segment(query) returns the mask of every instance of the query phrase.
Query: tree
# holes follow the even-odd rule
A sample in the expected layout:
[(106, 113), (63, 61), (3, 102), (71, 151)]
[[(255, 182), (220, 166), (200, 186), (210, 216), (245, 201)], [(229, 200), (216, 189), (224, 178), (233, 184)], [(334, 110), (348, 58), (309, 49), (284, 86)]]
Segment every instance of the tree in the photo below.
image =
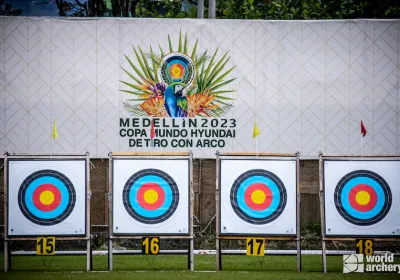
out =
[[(342, 19), (365, 18), (400, 18), (400, 0), (281, 0), (217, 0), (216, 14), (216, 18), (225, 19), (263, 19), (276, 20), (307, 19)], [(58, 7), (60, 16), (104, 16), (108, 14), (114, 17), (133, 17), (194, 18), (197, 14), (197, 0), (108, 0), (111, 4), (110, 10), (107, 10), (104, 0), (55, 0)], [(208, 0), (205, 0), (205, 18), (208, 14)], [(43, 0), (50, 2), (53, 0)]]
[(372, 0), (368, 1), (364, 0), (245, 0), (241, 1), (235, 0), (227, 0), (225, 1), (217, 1), (217, 18), (223, 18), (268, 19), (277, 20), (281, 19), (285, 20), (296, 19), (342, 19), (365, 18), (396, 18), (400, 16), (400, 1), (396, 0)]
[(18, 16), (22, 14), (22, 10), (21, 9), (17, 9), (13, 8), (11, 2), (5, 2), (4, 0), (0, 0), (0, 16)]
[[(106, 6), (104, 0), (89, 0), (85, 2), (77, 0), (68, 1), (64, 0), (55, 0), (55, 4), (57, 5), (58, 11), (58, 15), (61, 16), (87, 17), (97, 17), (95, 16), (101, 17), (105, 15)], [(35, 2), (36, 5), (41, 5), (52, 4), (52, 0), (47, 0), (39, 2)]]

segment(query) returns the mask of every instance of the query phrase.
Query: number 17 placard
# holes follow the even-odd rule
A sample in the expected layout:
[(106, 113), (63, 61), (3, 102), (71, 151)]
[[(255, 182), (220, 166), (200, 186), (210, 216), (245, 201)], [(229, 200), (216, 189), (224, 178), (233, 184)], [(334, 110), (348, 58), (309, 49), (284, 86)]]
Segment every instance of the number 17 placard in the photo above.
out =
[(260, 238), (249, 237), (246, 241), (246, 255), (249, 256), (264, 256), (265, 244), (265, 240), (264, 238)]

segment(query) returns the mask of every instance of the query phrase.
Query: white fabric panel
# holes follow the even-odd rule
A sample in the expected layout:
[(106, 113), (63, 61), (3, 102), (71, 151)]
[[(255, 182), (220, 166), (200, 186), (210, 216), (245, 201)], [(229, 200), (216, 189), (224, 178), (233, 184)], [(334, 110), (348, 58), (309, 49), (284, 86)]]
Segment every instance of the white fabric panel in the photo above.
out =
[[(9, 160), (8, 169), (8, 235), (13, 236), (36, 236), (47, 235), (54, 236), (77, 235), (85, 235), (86, 231), (86, 173), (86, 165), (85, 160), (50, 160), (46, 161), (18, 160)], [(21, 185), (26, 178), (33, 173), (44, 169), (48, 169), (60, 172), (70, 180), (75, 190), (76, 196), (75, 206), (69, 216), (64, 220), (57, 224), (49, 226), (42, 226), (29, 221), (23, 214), (20, 209), (18, 201), (18, 193)]]
[[(166, 234), (183, 235), (189, 233), (189, 161), (184, 159), (180, 160), (157, 160), (135, 159), (113, 159), (113, 234), (140, 234), (144, 235), (151, 234)], [(179, 202), (175, 211), (171, 217), (160, 223), (152, 224), (145, 224), (133, 218), (126, 210), (123, 203), (123, 191), (126, 183), (129, 178), (136, 173), (145, 169), (158, 169), (168, 174), (176, 182), (179, 192)]]
[[(400, 209), (400, 161), (329, 161), (327, 159), (324, 163), (324, 188), (325, 216), (326, 226), (325, 231), (327, 236), (333, 235), (342, 236), (400, 236), (400, 220), (398, 216)], [(335, 188), (342, 177), (351, 172), (358, 170), (366, 170), (371, 171), (379, 175), (386, 181), (390, 188), (392, 195), (392, 200), (391, 207), (387, 215), (381, 221), (369, 226), (357, 226), (345, 220), (336, 209), (334, 198)]]
[[(220, 235), (250, 234), (248, 235), (296, 235), (296, 161), (292, 160), (239, 160), (221, 159), (220, 198)], [(262, 169), (274, 173), (282, 182), (286, 188), (287, 198), (286, 206), (280, 215), (274, 220), (269, 223), (262, 225), (251, 224), (241, 219), (235, 212), (231, 204), (230, 195), (231, 189), (234, 182), (242, 173), (254, 169)]]
[[(0, 19), (0, 57), (3, 52), (5, 57), (0, 59), (0, 102), (0, 134), (0, 152), (68, 152), (83, 153), (89, 151), (94, 157), (107, 157), (108, 151), (193, 151), (195, 158), (213, 158), (216, 149), (222, 152), (253, 152), (256, 148), (252, 135), (254, 119), (261, 130), (257, 148), (259, 152), (301, 152), (304, 157), (317, 158), (319, 150), (329, 153), (359, 153), (359, 123), (362, 118), (368, 132), (363, 141), (363, 153), (388, 154), (400, 151), (400, 128), (398, 87), (399, 75), (399, 20), (271, 21), (250, 21), (190, 19), (125, 19), (113, 18), (79, 19), (4, 17)], [(189, 54), (198, 40), (197, 55), (207, 52), (211, 56), (218, 47), (217, 62), (226, 51), (231, 58), (224, 69), (235, 67), (225, 79), (236, 79), (222, 90), (236, 90), (226, 96), (234, 99), (232, 108), (221, 118), (236, 119), (235, 137), (225, 139), (225, 147), (172, 147), (171, 143), (166, 147), (150, 147), (130, 146), (128, 137), (119, 136), (119, 118), (135, 117), (124, 108), (122, 103), (133, 96), (120, 90), (130, 89), (120, 81), (133, 82), (123, 68), (133, 72), (125, 56), (129, 57), (134, 65), (140, 66), (132, 48), (140, 46), (144, 53), (149, 53), (150, 47), (159, 55), (158, 46), (168, 51), (168, 34), (175, 49), (178, 45), (180, 31), (187, 36)], [(53, 118), (57, 120), (59, 136), (56, 141), (50, 141), (45, 134)]]

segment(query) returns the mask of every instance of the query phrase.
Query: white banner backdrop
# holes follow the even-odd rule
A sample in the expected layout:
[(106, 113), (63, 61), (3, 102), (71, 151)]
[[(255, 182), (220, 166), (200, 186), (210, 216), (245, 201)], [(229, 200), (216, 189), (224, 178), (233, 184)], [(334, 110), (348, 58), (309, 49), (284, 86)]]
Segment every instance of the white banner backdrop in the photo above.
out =
[[(360, 153), (360, 119), (364, 122), (368, 132), (364, 140), (363, 153), (400, 153), (400, 97), (398, 93), (399, 77), (399, 20), (297, 21), (200, 20), (184, 19), (129, 19), (109, 18), (83, 19), (0, 17), (0, 151), (24, 153), (44, 152), (79, 153), (89, 151), (92, 156), (105, 157), (111, 151), (182, 151), (193, 150), (196, 158), (213, 158), (216, 149), (221, 151), (254, 152), (256, 142), (252, 137), (254, 119), (262, 133), (258, 138), (258, 151), (290, 152), (301, 151), (305, 157), (316, 157), (319, 151), (330, 153)], [(215, 136), (214, 140), (225, 140), (220, 142), (198, 144), (195, 135), (168, 138), (168, 144), (151, 147), (134, 143), (132, 139), (149, 139), (143, 136), (120, 137), (120, 118), (135, 117), (123, 107), (123, 101), (136, 97), (121, 91), (130, 89), (120, 81), (133, 81), (122, 68), (132, 70), (125, 55), (139, 68), (132, 46), (140, 46), (145, 56), (151, 49), (159, 54), (159, 46), (168, 51), (168, 34), (174, 47), (177, 48), (180, 30), (187, 37), (188, 53), (192, 51), (198, 38), (197, 55), (207, 50), (210, 57), (218, 47), (218, 60), (226, 51), (231, 58), (224, 69), (236, 66), (224, 79), (237, 78), (222, 89), (236, 91), (225, 95), (232, 100), (233, 107), (221, 117), (228, 121), (235, 120), (234, 136)], [(52, 122), (56, 119), (59, 137), (54, 141), (51, 137)], [(196, 142), (174, 145), (170, 142), (174, 139), (191, 139)], [(201, 139), (212, 139), (203, 135)]]
[[(398, 186), (400, 185), (400, 161), (342, 161), (324, 160), (324, 187), (325, 217), (326, 225), (325, 232), (327, 236), (400, 236), (400, 222), (398, 215), (400, 208), (400, 190)], [(366, 200), (360, 197), (363, 192), (365, 196), (366, 191), (369, 191)], [(342, 186), (342, 192), (338, 187)], [(391, 191), (386, 191), (387, 187)]]
[[(46, 235), (51, 236), (82, 235), (86, 235), (86, 164), (85, 160), (17, 160), (9, 159), (8, 164), (8, 235), (13, 236), (37, 236)], [(47, 196), (49, 191), (53, 192), (50, 198)], [(46, 209), (46, 205), (52, 209)]]

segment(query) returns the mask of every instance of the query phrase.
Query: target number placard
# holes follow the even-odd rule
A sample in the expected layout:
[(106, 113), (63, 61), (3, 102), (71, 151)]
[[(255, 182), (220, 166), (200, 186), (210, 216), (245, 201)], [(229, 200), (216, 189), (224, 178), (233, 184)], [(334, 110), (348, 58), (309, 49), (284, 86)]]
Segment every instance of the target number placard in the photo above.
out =
[(160, 247), (160, 243), (159, 245), (160, 238), (158, 237), (143, 237), (142, 240), (142, 254), (144, 254), (148, 255), (149, 254), (156, 255), (159, 253)]
[(356, 239), (356, 253), (358, 254), (362, 254), (368, 256), (370, 256), (374, 254), (374, 240), (370, 239)]
[(400, 185), (400, 161), (376, 160), (351, 160), (347, 161), (333, 160), (324, 160), (324, 193), (325, 215), (325, 234), (328, 236), (352, 236), (362, 238), (378, 236), (400, 236), (400, 222), (397, 214), (400, 210), (400, 189), (396, 186)]
[(55, 255), (55, 251), (56, 241), (55, 237), (37, 237), (36, 250), (36, 255), (43, 255), (41, 256), (50, 255)]
[(264, 256), (265, 246), (265, 240), (264, 238), (248, 237), (246, 240), (246, 255), (249, 256)]

